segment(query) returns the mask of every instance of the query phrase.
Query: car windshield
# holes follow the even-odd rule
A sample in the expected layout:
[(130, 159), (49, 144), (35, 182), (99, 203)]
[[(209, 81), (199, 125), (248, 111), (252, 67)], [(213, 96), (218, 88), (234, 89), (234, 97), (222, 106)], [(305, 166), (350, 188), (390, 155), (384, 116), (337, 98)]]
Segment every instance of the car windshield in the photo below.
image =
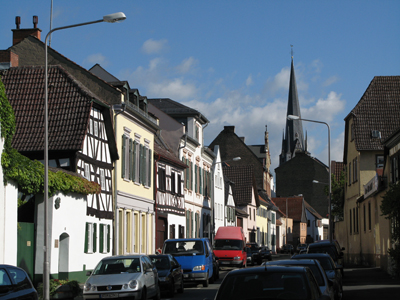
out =
[[(300, 273), (272, 272), (265, 272), (263, 273), (249, 273), (227, 276), (222, 283), (218, 292), (216, 300), (223, 300), (227, 299), (236, 300), (271, 299), (294, 299), (302, 300), (309, 299), (309, 293), (307, 289), (306, 279), (304, 275)], [(296, 297), (292, 298), (294, 294)]]
[(117, 259), (104, 259), (97, 265), (92, 274), (95, 275), (118, 274), (124, 273), (128, 273), (141, 272), (140, 259), (138, 258), (119, 258)]
[(256, 244), (247, 244), (247, 248), (248, 247), (253, 251), (258, 251), (260, 249), (258, 245)]
[(239, 240), (221, 239), (219, 240), (215, 240), (214, 250), (242, 250), (243, 248), (243, 241)]
[(157, 269), (158, 270), (167, 270), (171, 269), (170, 263), (168, 257), (164, 256), (152, 256), (151, 259), (153, 263)]
[(186, 241), (171, 241), (165, 242), (164, 249), (163, 253), (167, 254), (187, 256), (192, 255), (202, 255), (204, 254), (204, 250), (203, 243), (202, 241), (184, 240)]
[(333, 261), (328, 257), (319, 257), (314, 259), (317, 259), (319, 261), (322, 267), (325, 271), (331, 271), (335, 269), (334, 264), (333, 266)]

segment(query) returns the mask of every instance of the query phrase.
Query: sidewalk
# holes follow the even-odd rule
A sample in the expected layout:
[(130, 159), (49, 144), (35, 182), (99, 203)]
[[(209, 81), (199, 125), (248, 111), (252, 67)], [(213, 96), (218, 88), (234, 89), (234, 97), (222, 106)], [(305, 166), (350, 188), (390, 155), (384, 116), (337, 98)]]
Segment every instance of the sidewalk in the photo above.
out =
[(388, 299), (400, 299), (400, 278), (394, 278), (380, 268), (375, 268), (356, 267), (352, 268), (344, 268), (343, 289), (343, 295), (344, 299), (349, 299), (356, 300), (360, 299), (365, 300)]

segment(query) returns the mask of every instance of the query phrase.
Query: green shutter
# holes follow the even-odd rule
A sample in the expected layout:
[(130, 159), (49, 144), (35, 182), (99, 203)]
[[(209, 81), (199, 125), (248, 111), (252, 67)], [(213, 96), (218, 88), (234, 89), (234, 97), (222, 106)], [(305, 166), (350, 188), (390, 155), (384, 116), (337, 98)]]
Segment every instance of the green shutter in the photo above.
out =
[(193, 162), (190, 162), (191, 167), (190, 170), (190, 189), (193, 190)]
[(144, 184), (144, 175), (143, 177), (144, 169), (143, 159), (144, 157), (144, 148), (142, 144), (140, 144), (140, 162), (139, 166), (140, 170), (139, 175), (140, 173), (140, 184)]
[(198, 167), (199, 166), (195, 165), (195, 193), (199, 192), (198, 191)]
[(89, 225), (90, 224), (86, 223), (85, 234), (85, 240), (84, 249), (84, 253), (88, 253), (88, 241), (89, 229)]
[(136, 171), (136, 155), (137, 147), (137, 143), (135, 140), (133, 143), (133, 155), (132, 160), (133, 164), (132, 169), (132, 181), (137, 182), (136, 179), (137, 179), (136, 176), (137, 176)]
[(129, 139), (129, 163), (128, 161), (129, 169), (129, 180), (133, 180), (133, 165), (134, 167), (133, 158), (133, 140), (131, 139)]
[(203, 170), (200, 166), (199, 175), (200, 179), (199, 182), (200, 180), (200, 184), (199, 193), (202, 194), (203, 194)]
[[(188, 190), (189, 188), (189, 165), (185, 170), (185, 178), (186, 184), (185, 186)], [(188, 159), (185, 159), (185, 164), (188, 165)]]
[(153, 150), (149, 149), (148, 166), (148, 186), (151, 187), (152, 170), (152, 151)]
[(93, 252), (94, 254), (97, 250), (97, 224), (95, 223), (93, 223)]
[(102, 253), (103, 253), (104, 247), (103, 243), (104, 239), (104, 225), (102, 224), (100, 224), (100, 233), (99, 248), (99, 252)]
[(122, 157), (121, 164), (121, 174), (122, 178), (125, 178), (125, 152), (126, 142), (124, 134), (122, 137), (122, 148), (121, 159)]
[(110, 251), (110, 241), (111, 235), (110, 231), (111, 227), (110, 225), (107, 225), (107, 253), (111, 252)]

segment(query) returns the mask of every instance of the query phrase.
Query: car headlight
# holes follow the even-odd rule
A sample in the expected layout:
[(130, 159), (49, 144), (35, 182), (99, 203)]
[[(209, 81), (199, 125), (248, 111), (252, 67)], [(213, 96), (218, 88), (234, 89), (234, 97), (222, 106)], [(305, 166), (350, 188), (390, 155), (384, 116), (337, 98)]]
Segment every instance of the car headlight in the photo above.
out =
[(85, 283), (84, 286), (84, 291), (90, 291), (91, 288), (91, 284), (89, 283)]
[(132, 280), (128, 282), (129, 289), (130, 288), (134, 290), (137, 290), (138, 288), (138, 281), (136, 280)]
[(203, 265), (198, 265), (200, 266), (195, 266), (193, 269), (193, 271), (198, 271), (205, 270), (205, 266)]
[(234, 256), (234, 260), (240, 260), (242, 258), (240, 256), (236, 256), (235, 258)]

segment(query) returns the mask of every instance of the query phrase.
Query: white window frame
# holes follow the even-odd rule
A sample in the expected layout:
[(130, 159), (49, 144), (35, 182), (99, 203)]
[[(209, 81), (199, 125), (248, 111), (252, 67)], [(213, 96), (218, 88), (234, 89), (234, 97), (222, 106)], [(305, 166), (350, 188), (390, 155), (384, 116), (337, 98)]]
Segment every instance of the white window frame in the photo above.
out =
[(86, 163), (84, 163), (84, 177), (88, 180), (90, 181), (91, 180), (90, 171), (90, 164)]

